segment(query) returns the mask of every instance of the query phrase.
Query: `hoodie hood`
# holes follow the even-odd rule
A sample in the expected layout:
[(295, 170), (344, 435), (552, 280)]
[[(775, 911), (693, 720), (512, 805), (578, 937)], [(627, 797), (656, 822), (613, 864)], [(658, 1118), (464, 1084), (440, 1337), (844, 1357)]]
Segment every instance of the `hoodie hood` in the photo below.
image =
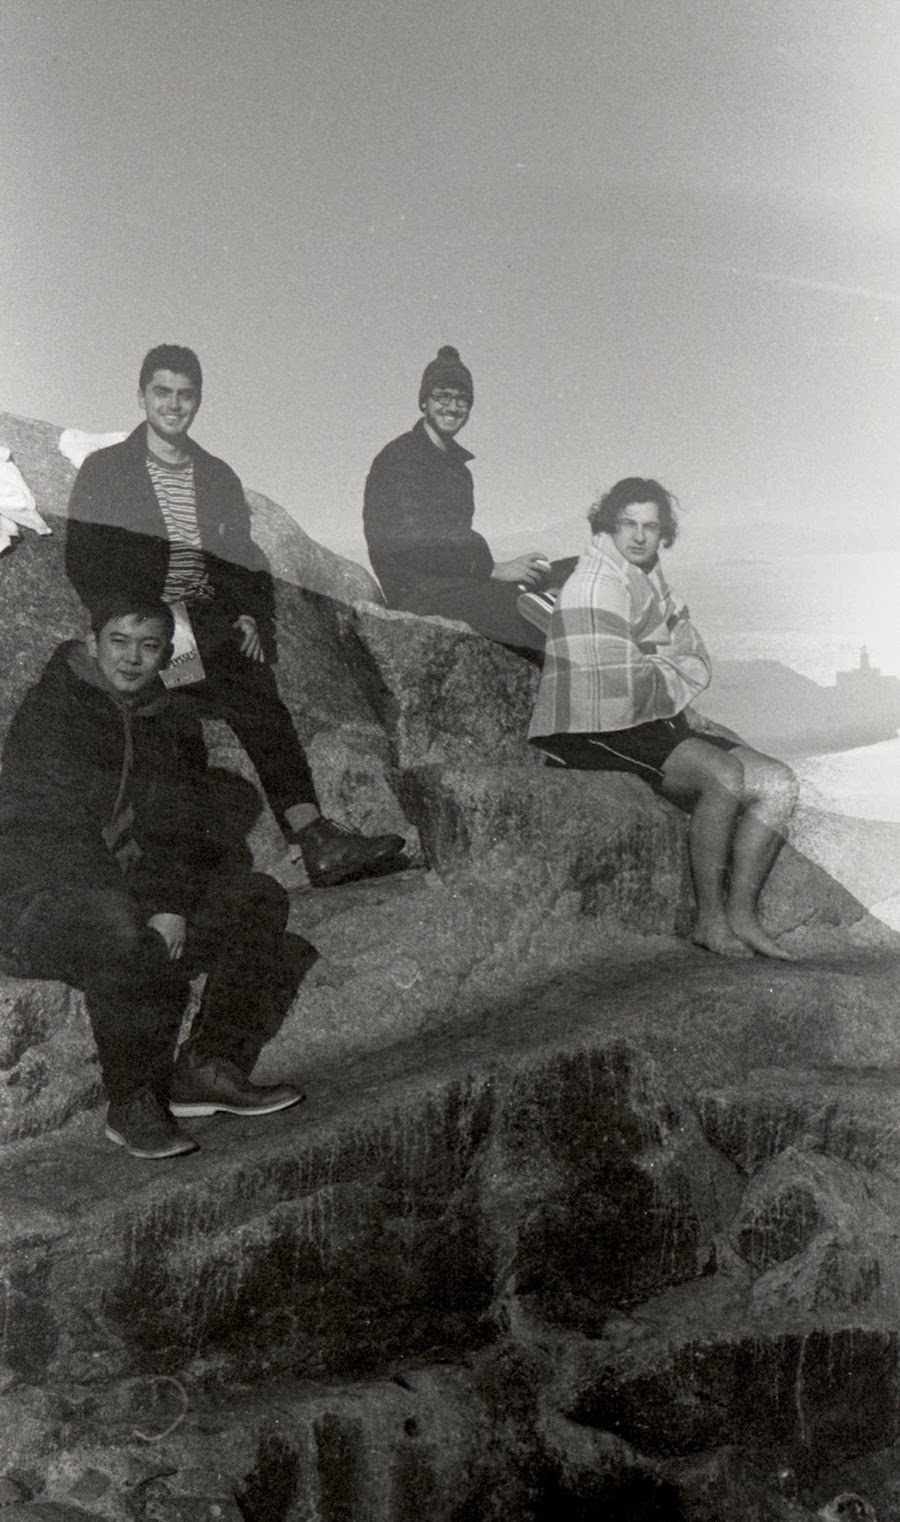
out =
[(134, 719), (139, 718), (152, 718), (169, 707), (170, 695), (157, 678), (139, 697), (138, 703), (130, 703), (108, 683), (84, 641), (72, 640), (59, 647), (48, 666), (48, 671), (63, 681), (71, 680), (72, 676), (102, 694), (120, 714), (123, 731), (123, 748), (118, 786), (109, 816), (101, 830), (103, 841), (124, 874), (143, 854), (133, 834), (134, 810), (131, 800), (131, 781), (134, 763)]
[(164, 710), (171, 701), (170, 694), (157, 677), (138, 697), (138, 702), (130, 702), (110, 685), (103, 675), (95, 658), (91, 655), (84, 640), (71, 640), (60, 646), (51, 661), (51, 666), (58, 662), (65, 665), (80, 680), (102, 692), (119, 708), (133, 715), (150, 717)]

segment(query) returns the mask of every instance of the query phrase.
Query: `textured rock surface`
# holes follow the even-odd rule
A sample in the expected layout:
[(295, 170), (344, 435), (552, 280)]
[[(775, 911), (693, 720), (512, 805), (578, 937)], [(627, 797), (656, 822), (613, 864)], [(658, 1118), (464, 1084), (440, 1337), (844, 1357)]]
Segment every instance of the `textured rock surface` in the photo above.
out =
[[(314, 545), (273, 505), (250, 494), (256, 533), (276, 572), (280, 627), (279, 682), (305, 740), (326, 809), (367, 829), (402, 828), (422, 869), (320, 893), (293, 893), (293, 924), (317, 944), (321, 958), (260, 1063), (260, 1077), (297, 1076), (310, 1094), (304, 1107), (270, 1119), (197, 1121), (198, 1155), (146, 1168), (101, 1141), (97, 1073), (80, 996), (56, 984), (0, 979), (0, 1508), (11, 1516), (91, 1515), (112, 1522), (369, 1522), (553, 1522), (567, 1518), (802, 1519), (853, 1488), (874, 1496), (882, 1520), (900, 1516), (897, 1316), (900, 1285), (896, 1071), (900, 1066), (900, 996), (895, 939), (846, 891), (792, 849), (782, 853), (765, 894), (764, 915), (799, 960), (726, 962), (693, 949), (684, 817), (632, 779), (549, 775), (523, 740), (536, 668), (458, 625), (385, 611), (366, 572)], [(0, 652), (12, 677), (0, 698), (0, 728), (55, 644), (81, 627), (61, 570), (61, 514), (73, 472), (56, 450), (57, 430), (0, 416), (0, 441), (9, 443), (56, 532), (0, 558), (5, 597)], [(253, 781), (252, 769), (224, 724), (207, 728), (215, 762)], [(278, 871), (275, 823), (262, 808), (249, 833), (257, 861)]]
[(522, 766), (537, 766), (539, 760), (525, 738), (538, 677), (536, 666), (510, 650), (482, 638), (462, 624), (439, 618), (424, 619), (362, 602), (354, 608), (353, 630), (371, 665), (371, 700), (391, 738), (397, 766), (403, 769), (447, 761), (463, 766), (474, 761), (513, 762)]
[[(799, 970), (733, 966), (723, 979), (700, 954), (669, 955), (545, 989), (528, 1007), (492, 1009), (466, 1027), (322, 1072), (305, 1108), (271, 1120), (195, 1122), (202, 1153), (148, 1170), (104, 1148), (88, 1116), (56, 1135), (7, 1148), (0, 1169), (6, 1215), (3, 1360), (0, 1370), (0, 1468), (12, 1482), (111, 1519), (204, 1516), (201, 1505), (235, 1506), (244, 1518), (522, 1518), (590, 1515), (728, 1518), (806, 1517), (842, 1488), (842, 1467), (885, 1508), (894, 1469), (865, 1456), (898, 1440), (896, 1303), (879, 1295), (898, 1259), (894, 1232), (864, 1233), (897, 1186), (896, 1097), (876, 1032), (866, 1069), (853, 1075), (802, 1066), (827, 1051), (846, 1006), (807, 1001)], [(819, 963), (823, 986), (871, 985), (872, 1007), (854, 1006), (860, 1029), (894, 988), (884, 1022), (898, 1024), (894, 959), (859, 954), (850, 965)], [(821, 1242), (868, 1253), (867, 1295), (825, 1299), (803, 1260)], [(792, 1272), (794, 1294), (759, 1299), (771, 1273)], [(776, 1049), (789, 1061), (767, 1075), (761, 1060)]]
[[(560, 777), (545, 772), (523, 738), (537, 673), (531, 663), (456, 624), (390, 612), (371, 601), (376, 589), (368, 574), (311, 542), (275, 505), (253, 497), (254, 527), (276, 575), (279, 622), (278, 682), (306, 745), (325, 810), (365, 831), (395, 830), (406, 836), (411, 863), (421, 863), (420, 842), (439, 877), (368, 885), (364, 892), (298, 896), (293, 916), (323, 952), (323, 964), (309, 981), (291, 1021), (265, 1060), (300, 1069), (342, 1053), (375, 1048), (466, 1017), (491, 999), (517, 997), (531, 983), (615, 949), (622, 930), (684, 935), (693, 913), (681, 815), (630, 778)], [(55, 644), (82, 628), (82, 616), (62, 572), (63, 513), (74, 471), (57, 450), (57, 429), (0, 415), (0, 427), (55, 530), (50, 539), (28, 535), (0, 561), (6, 616), (0, 629), (0, 655), (12, 675), (0, 696), (0, 731)], [(97, 1075), (80, 998), (60, 986), (0, 980), (3, 1019), (0, 1035), (0, 1137), (24, 1136), (59, 1124), (98, 1095)], [(770, 921), (779, 930), (863, 921), (860, 908), (825, 877), (786, 851), (765, 898)], [(263, 802), (249, 837), (257, 862), (293, 886), (302, 880), (280, 870), (281, 835)], [(254, 771), (226, 725), (210, 724), (206, 733), (214, 763), (255, 782)]]

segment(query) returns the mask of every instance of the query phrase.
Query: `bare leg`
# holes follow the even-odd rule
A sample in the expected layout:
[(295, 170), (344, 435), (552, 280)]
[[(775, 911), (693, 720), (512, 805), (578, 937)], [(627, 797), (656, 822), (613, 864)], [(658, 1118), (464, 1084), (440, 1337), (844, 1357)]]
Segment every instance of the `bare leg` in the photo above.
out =
[(688, 833), (688, 847), (699, 913), (692, 937), (696, 943), (717, 954), (740, 957), (750, 955), (748, 945), (732, 926), (726, 908), (725, 886), (744, 790), (743, 766), (734, 753), (721, 751), (697, 737), (683, 741), (670, 755), (663, 767), (664, 794), (681, 803), (695, 798)]
[(746, 806), (734, 838), (731, 874), (726, 906), (729, 923), (737, 936), (755, 951), (784, 960), (791, 960), (790, 956), (762, 927), (756, 913), (758, 895), (784, 841), (788, 823), (797, 799), (797, 783), (790, 769), (782, 763), (742, 745), (733, 753), (740, 759), (744, 772)]

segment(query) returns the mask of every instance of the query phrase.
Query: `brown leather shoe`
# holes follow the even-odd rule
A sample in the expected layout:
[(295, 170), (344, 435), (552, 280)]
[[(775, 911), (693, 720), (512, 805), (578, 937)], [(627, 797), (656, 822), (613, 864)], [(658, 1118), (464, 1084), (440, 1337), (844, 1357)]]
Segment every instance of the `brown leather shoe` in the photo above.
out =
[(303, 1093), (287, 1084), (264, 1086), (254, 1085), (232, 1061), (219, 1056), (199, 1057), (188, 1046), (178, 1056), (170, 1088), (169, 1108), (174, 1116), (185, 1117), (210, 1115), (218, 1111), (241, 1115), (265, 1115), (291, 1107), (306, 1098)]
[(290, 840), (300, 845), (304, 866), (310, 881), (315, 886), (326, 887), (363, 877), (383, 866), (398, 856), (405, 846), (404, 837), (392, 834), (363, 836), (324, 816), (290, 835)]

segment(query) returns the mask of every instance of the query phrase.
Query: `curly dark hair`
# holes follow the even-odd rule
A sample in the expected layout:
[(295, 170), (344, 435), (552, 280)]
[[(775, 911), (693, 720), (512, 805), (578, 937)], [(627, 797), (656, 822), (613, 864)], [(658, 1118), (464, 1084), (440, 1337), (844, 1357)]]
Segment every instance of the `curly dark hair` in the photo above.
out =
[(149, 384), (156, 370), (167, 370), (186, 377), (193, 383), (197, 390), (198, 396), (202, 395), (202, 372), (198, 357), (192, 350), (181, 345), (163, 344), (151, 349), (146, 355), (142, 363), (139, 376), (139, 389), (143, 392)]
[(653, 502), (659, 508), (661, 531), (661, 544), (668, 548), (677, 537), (678, 529), (676, 514), (677, 498), (653, 478), (628, 477), (618, 481), (591, 506), (588, 517), (592, 532), (614, 532), (621, 513), (631, 505)]

